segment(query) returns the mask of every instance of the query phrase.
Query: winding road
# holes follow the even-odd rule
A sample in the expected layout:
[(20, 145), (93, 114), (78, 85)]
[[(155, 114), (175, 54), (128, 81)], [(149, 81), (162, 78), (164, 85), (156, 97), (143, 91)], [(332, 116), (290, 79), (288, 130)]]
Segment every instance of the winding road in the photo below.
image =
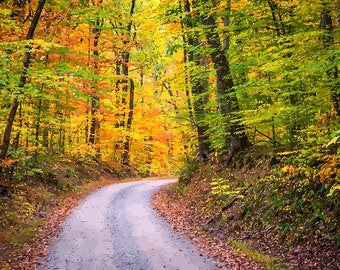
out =
[(214, 262), (192, 245), (179, 234), (173, 231), (166, 221), (155, 212), (151, 205), (151, 197), (154, 191), (161, 186), (176, 181), (174, 180), (146, 180), (142, 181), (116, 184), (103, 188), (89, 196), (77, 207), (73, 211), (67, 219), (59, 236), (52, 241), (49, 251), (49, 255), (43, 259), (37, 269), (42, 270), (52, 269), (69, 270), (158, 270), (164, 269), (177, 270), (210, 270), (215, 268)]

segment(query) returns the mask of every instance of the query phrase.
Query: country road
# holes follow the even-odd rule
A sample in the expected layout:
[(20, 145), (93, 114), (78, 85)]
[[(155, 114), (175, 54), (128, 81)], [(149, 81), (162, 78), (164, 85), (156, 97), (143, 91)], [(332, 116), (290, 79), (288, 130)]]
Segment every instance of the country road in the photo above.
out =
[(72, 212), (64, 224), (61, 232), (57, 238), (53, 240), (49, 249), (49, 255), (43, 259), (37, 269), (42, 270), (52, 269), (69, 270), (152, 270), (168, 269), (173, 270), (208, 270), (216, 268), (214, 262), (191, 245), (187, 239), (175, 232), (171, 228), (154, 210), (151, 205), (151, 197), (154, 191), (162, 185), (170, 183), (175, 180), (145, 180), (141, 181), (116, 184), (103, 188), (89, 196)]

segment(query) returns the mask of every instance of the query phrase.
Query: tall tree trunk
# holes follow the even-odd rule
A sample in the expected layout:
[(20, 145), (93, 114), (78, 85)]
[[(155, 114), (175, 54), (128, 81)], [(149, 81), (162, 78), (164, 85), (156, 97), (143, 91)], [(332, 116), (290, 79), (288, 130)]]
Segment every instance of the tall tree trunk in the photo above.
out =
[[(239, 110), (238, 100), (235, 93), (234, 86), (229, 64), (229, 61), (223, 48), (219, 34), (217, 30), (217, 22), (213, 14), (208, 15), (204, 14), (201, 16), (203, 24), (206, 26), (205, 33), (208, 45), (213, 49), (210, 55), (216, 72), (216, 86), (220, 112), (227, 118), (227, 125), (226, 129), (228, 136), (227, 135), (226, 145), (230, 158), (238, 151), (247, 147), (248, 145), (248, 139), (245, 133), (243, 127), (237, 124), (233, 124), (232, 121), (236, 118), (236, 114)], [(229, 38), (225, 38), (224, 41), (225, 42), (224, 47), (229, 48)], [(212, 6), (216, 5), (215, 1), (212, 1)]]
[[(128, 133), (131, 129), (133, 117), (134, 103), (134, 85), (133, 81), (129, 77), (129, 70), (130, 52), (131, 42), (135, 39), (136, 33), (132, 38), (131, 31), (133, 22), (132, 20), (132, 16), (134, 13), (136, 0), (131, 0), (130, 16), (130, 20), (127, 27), (127, 31), (129, 36), (128, 40), (124, 41), (125, 50), (127, 50), (123, 53), (122, 72), (124, 76), (123, 87), (123, 92), (129, 92), (129, 96), (128, 115), (126, 125), (126, 129)], [(130, 165), (130, 159), (129, 155), (130, 149), (130, 141), (131, 139), (129, 135), (127, 135), (124, 142), (123, 153), (122, 161), (124, 165)], [(122, 102), (125, 106), (126, 102), (125, 97)]]
[[(324, 3), (324, 8), (321, 13), (321, 20), (320, 25), (321, 29), (325, 30), (325, 33), (323, 37), (323, 45), (326, 50), (331, 50), (332, 46), (334, 46), (334, 38), (332, 18), (330, 14), (330, 9), (326, 3)], [(332, 88), (332, 100), (334, 108), (337, 113), (338, 116), (340, 116), (340, 93), (336, 91), (338, 91), (339, 83), (338, 81), (339, 73), (337, 65), (335, 65), (334, 68), (327, 70), (327, 74), (329, 79), (335, 81), (334, 85)], [(329, 61), (333, 62), (336, 56), (332, 55), (329, 60)]]
[(38, 100), (38, 104), (36, 120), (35, 135), (35, 146), (38, 146), (39, 144), (40, 127), (41, 118), (42, 106), (42, 98), (39, 98)]
[[(133, 118), (134, 104), (134, 83), (132, 79), (129, 79), (130, 83), (130, 93), (129, 106), (129, 110), (126, 128), (127, 128), (128, 131), (131, 130), (132, 122)], [(130, 161), (129, 153), (130, 149), (130, 142), (131, 138), (128, 134), (125, 139), (123, 157), (123, 164), (125, 165), (129, 165)]]
[[(121, 111), (117, 112), (115, 116), (117, 119), (117, 121), (115, 125), (116, 128), (123, 127), (125, 126), (125, 108), (126, 102), (124, 97), (119, 98), (119, 94), (117, 95), (116, 106), (118, 109), (119, 107)], [(121, 76), (122, 74), (122, 59), (120, 59), (116, 62), (115, 73), (116, 75)], [(118, 93), (120, 93), (120, 87), (122, 84), (122, 89), (123, 93), (125, 91), (126, 93), (127, 89), (123, 87), (124, 79), (119, 79), (116, 83), (116, 88)], [(118, 147), (118, 145), (115, 146)]]
[(85, 116), (86, 114), (85, 129), (85, 140), (86, 144), (89, 144), (89, 124), (90, 120), (89, 122), (90, 114), (90, 106), (93, 106), (91, 105), (90, 104), (90, 100), (88, 97), (86, 104), (86, 109)]
[[(207, 133), (209, 127), (208, 124), (204, 123), (204, 119), (207, 112), (206, 111), (205, 106), (208, 102), (209, 98), (208, 93), (208, 79), (206, 78), (199, 80), (196, 78), (194, 78), (195, 82), (193, 82), (192, 92), (195, 97), (194, 101), (194, 105), (195, 121), (197, 130), (198, 140), (198, 151), (197, 155), (201, 161), (207, 161), (209, 158), (210, 149), (209, 136)], [(200, 68), (204, 71), (208, 63), (208, 58), (204, 55), (200, 55), (199, 64)]]
[[(188, 77), (190, 78), (191, 92), (194, 98), (193, 99), (193, 111), (191, 116), (197, 131), (197, 156), (201, 161), (205, 161), (209, 159), (210, 148), (209, 137), (207, 133), (208, 129), (208, 125), (204, 122), (204, 118), (206, 114), (205, 107), (208, 101), (208, 83), (207, 78), (200, 78), (189, 71)], [(195, 63), (196, 67), (200, 69), (202, 74), (206, 74), (204, 70), (207, 64), (207, 57), (191, 50), (185, 50), (185, 54), (187, 54), (187, 58), (189, 63)], [(187, 41), (188, 49), (199, 46), (198, 32), (197, 34), (194, 30), (193, 33), (189, 34), (186, 38), (183, 34), (183, 41)], [(185, 0), (184, 7), (184, 11), (189, 14), (191, 12), (191, 8), (189, 0)], [(196, 26), (192, 24), (192, 20), (187, 20), (187, 27), (192, 29)], [(189, 108), (191, 108), (190, 92), (186, 94), (189, 96), (188, 104), (189, 102)], [(182, 27), (184, 28), (184, 24)]]
[(89, 140), (88, 138), (89, 143), (93, 145), (96, 143), (99, 130), (98, 114), (99, 110), (99, 98), (96, 96), (91, 96), (91, 114), (90, 129)]
[(272, 18), (272, 19), (274, 23), (276, 32), (277, 32), (277, 36), (285, 35), (286, 33), (286, 31), (284, 25), (282, 21), (282, 17), (280, 11), (279, 13), (279, 8), (275, 0), (267, 0), (267, 2), (271, 10)]
[[(100, 100), (98, 92), (97, 94), (98, 88), (97, 81), (95, 78), (93, 88), (93, 92), (90, 97), (91, 103), (90, 102), (91, 108), (91, 117), (90, 126), (89, 143), (93, 145), (97, 144), (99, 139), (99, 132), (100, 124), (98, 119), (98, 115), (100, 107)], [(93, 54), (94, 66), (94, 70), (95, 74), (98, 74), (98, 70), (99, 68), (98, 63), (99, 59), (99, 40), (103, 23), (104, 22), (97, 18), (94, 28), (91, 30), (94, 35), (93, 48), (94, 46)], [(96, 147), (96, 158), (100, 159), (100, 149), (98, 145)]]
[[(17, 96), (15, 97), (12, 102), (5, 129), (3, 139), (3, 143), (1, 147), (0, 162), (6, 158), (8, 152), (13, 125), (18, 107), (20, 103)], [(42, 11), (44, 7), (46, 0), (39, 0), (37, 8), (26, 36), (26, 40), (30, 40), (32, 39)], [(27, 78), (27, 70), (29, 67), (30, 62), (31, 54), (27, 46), (27, 51), (25, 52), (23, 65), (23, 69), (19, 84), (19, 88), (23, 88), (25, 86)], [(0, 163), (0, 175), (3, 169)]]
[(66, 122), (66, 115), (62, 115), (62, 117), (60, 119), (59, 133), (58, 144), (58, 153), (64, 154), (65, 146), (65, 131), (62, 124)]
[[(190, 120), (190, 121), (193, 125), (195, 122), (193, 113), (193, 109), (191, 93), (190, 88), (190, 70), (188, 65), (189, 61), (188, 62), (189, 58), (188, 47), (191, 42), (192, 44), (192, 39), (189, 35), (188, 38), (185, 33), (185, 28), (183, 22), (181, 22), (182, 35), (182, 39), (184, 43), (183, 55), (183, 59), (185, 71), (184, 70), (185, 76), (185, 89), (187, 104)], [(188, 0), (185, 0), (184, 5), (184, 11), (187, 13), (191, 12), (190, 11), (190, 4)], [(181, 0), (179, 0), (179, 8), (182, 9), (182, 7)], [(192, 25), (188, 25), (188, 27), (192, 27)]]

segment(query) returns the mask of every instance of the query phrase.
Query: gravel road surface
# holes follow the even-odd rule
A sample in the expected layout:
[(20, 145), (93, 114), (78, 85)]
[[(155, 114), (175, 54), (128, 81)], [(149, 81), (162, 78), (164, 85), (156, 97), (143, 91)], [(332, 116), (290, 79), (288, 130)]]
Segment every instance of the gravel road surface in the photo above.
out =
[(176, 180), (144, 180), (146, 181), (131, 182), (116, 184), (103, 188), (89, 196), (74, 210), (67, 219), (59, 236), (52, 241), (49, 251), (49, 255), (43, 259), (37, 269), (42, 270), (52, 269), (69, 270), (158, 270), (164, 269), (177, 270), (213, 270), (215, 266), (214, 262), (191, 245), (188, 239), (173, 231), (169, 225), (151, 208), (151, 197), (153, 192), (161, 186), (175, 181)]

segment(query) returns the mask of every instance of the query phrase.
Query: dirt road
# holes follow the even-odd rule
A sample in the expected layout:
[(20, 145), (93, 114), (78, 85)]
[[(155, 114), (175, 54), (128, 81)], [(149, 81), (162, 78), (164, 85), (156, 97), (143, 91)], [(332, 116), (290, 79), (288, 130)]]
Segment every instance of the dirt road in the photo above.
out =
[(146, 181), (131, 182), (112, 185), (104, 188), (91, 195), (76, 208), (67, 219), (59, 236), (51, 244), (48, 257), (43, 260), (37, 270), (49, 269), (78, 270), (153, 270), (167, 269), (174, 270), (207, 270), (214, 269), (214, 262), (208, 258), (189, 243), (189, 240), (174, 232), (170, 227), (151, 207), (151, 197), (153, 192), (162, 185), (170, 183), (175, 180), (150, 180)]

